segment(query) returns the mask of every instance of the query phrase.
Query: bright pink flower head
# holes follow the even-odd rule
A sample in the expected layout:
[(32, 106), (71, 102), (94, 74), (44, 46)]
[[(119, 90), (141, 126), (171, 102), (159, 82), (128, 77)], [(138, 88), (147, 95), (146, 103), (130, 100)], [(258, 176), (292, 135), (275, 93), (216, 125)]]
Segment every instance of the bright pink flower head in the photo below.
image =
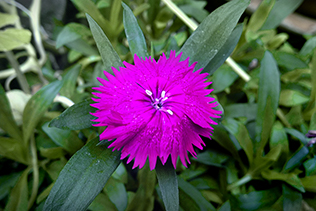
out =
[(135, 54), (134, 59), (135, 65), (123, 62), (126, 67), (120, 67), (120, 72), (113, 67), (114, 76), (105, 71), (108, 81), (101, 78), (97, 78), (103, 85), (93, 88), (101, 93), (92, 93), (98, 98), (92, 98), (96, 103), (90, 105), (98, 109), (93, 115), (97, 117), (95, 126), (108, 126), (100, 136), (100, 140), (114, 140), (109, 147), (114, 147), (113, 151), (122, 149), (121, 160), (129, 155), (127, 163), (135, 158), (133, 168), (137, 167), (142, 168), (148, 156), (151, 170), (155, 168), (157, 157), (159, 157), (164, 165), (170, 155), (175, 169), (178, 156), (185, 167), (186, 165), (186, 159), (190, 163), (187, 152), (188, 150), (194, 158), (197, 154), (194, 150), (193, 145), (202, 150), (204, 143), (200, 136), (209, 137), (213, 129), (209, 124), (217, 124), (209, 117), (218, 118), (221, 111), (212, 109), (217, 106), (217, 102), (209, 103), (215, 99), (206, 96), (211, 93), (211, 89), (205, 89), (212, 82), (206, 82), (207, 73), (200, 74), (201, 70), (193, 72), (196, 62), (189, 66), (189, 57), (184, 61), (179, 62), (181, 55), (175, 56), (175, 51), (171, 51), (169, 59), (163, 54), (157, 62), (150, 57), (142, 60)]

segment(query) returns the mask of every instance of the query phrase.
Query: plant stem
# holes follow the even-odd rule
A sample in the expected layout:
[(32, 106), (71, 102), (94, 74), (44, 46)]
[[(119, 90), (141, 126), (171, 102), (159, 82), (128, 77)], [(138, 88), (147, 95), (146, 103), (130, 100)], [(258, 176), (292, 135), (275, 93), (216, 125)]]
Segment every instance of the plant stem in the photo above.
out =
[(34, 134), (32, 134), (30, 139), (30, 143), (32, 159), (33, 175), (33, 184), (31, 196), (28, 205), (28, 210), (30, 210), (36, 199), (38, 191), (39, 181), (39, 169), (38, 162), (36, 145), (35, 141)]
[[(197, 23), (192, 20), (176, 5), (170, 0), (162, 0), (169, 8), (173, 12), (192, 30), (194, 31), (198, 27)], [(244, 81), (248, 82), (251, 78), (234, 60), (230, 57), (228, 57), (226, 61), (227, 64), (241, 77)]]
[(252, 180), (252, 176), (249, 174), (247, 174), (242, 177), (242, 178), (235, 182), (227, 186), (227, 190), (229, 191), (235, 188), (245, 184), (250, 181)]
[(276, 114), (277, 116), (286, 127), (291, 128), (292, 128), (291, 124), (289, 123), (284, 114), (280, 108), (277, 108)]
[(20, 68), (19, 64), (14, 55), (12, 52), (13, 51), (6, 51), (5, 53), (10, 63), (15, 70), (17, 77), (19, 83), (22, 89), (25, 93), (30, 94), (30, 88), (28, 83), (24, 75), (20, 69)]

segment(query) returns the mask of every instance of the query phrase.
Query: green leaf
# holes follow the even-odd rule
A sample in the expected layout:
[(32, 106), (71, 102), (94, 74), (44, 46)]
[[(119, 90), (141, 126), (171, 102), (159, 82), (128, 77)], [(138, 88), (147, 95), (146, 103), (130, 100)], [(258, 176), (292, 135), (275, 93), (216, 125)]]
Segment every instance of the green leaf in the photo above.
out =
[[(223, 124), (218, 124), (220, 125), (214, 125), (213, 127), (216, 132), (212, 135), (212, 139), (216, 141), (216, 142), (227, 150), (232, 154), (235, 159), (238, 159), (239, 157), (238, 151), (234, 143), (230, 138), (228, 134), (222, 125)], [(226, 110), (225, 111), (226, 113)]]
[(217, 93), (222, 91), (229, 87), (230, 85), (234, 83), (234, 82), (238, 77), (238, 76), (234, 70), (229, 66), (225, 64), (221, 66), (220, 66), (217, 71), (213, 74), (212, 81), (212, 88), (214, 89), (212, 93)]
[(30, 171), (30, 168), (27, 168), (20, 177), (18, 181), (11, 191), (8, 201), (4, 210), (7, 211), (19, 210), (20, 211), (27, 211), (28, 203), (28, 189), (27, 178)]
[(302, 203), (302, 198), (303, 198), (301, 193), (294, 190), (290, 187), (289, 188), (286, 184), (282, 184), (282, 190), (284, 198), (283, 201), (283, 210), (290, 211), (296, 211), (301, 209)]
[(302, 60), (295, 55), (290, 53), (279, 51), (274, 51), (273, 54), (273, 56), (278, 65), (286, 68), (288, 71), (296, 69), (301, 69), (308, 68), (308, 65)]
[(156, 176), (154, 171), (150, 171), (148, 161), (143, 168), (139, 170), (138, 175), (139, 186), (135, 195), (131, 202), (129, 203), (127, 208), (126, 211), (150, 211), (154, 209), (154, 196), (153, 194), (155, 189), (156, 181)]
[(280, 96), (280, 100), (279, 104), (288, 107), (292, 107), (294, 106), (303, 104), (308, 102), (309, 101), (309, 97), (306, 96), (300, 92), (295, 90), (294, 90), (285, 89), (281, 91)]
[(225, 113), (225, 117), (230, 118), (246, 117), (248, 122), (256, 119), (257, 111), (257, 104), (252, 103), (238, 103), (236, 104), (232, 104), (227, 106), (226, 105), (224, 109)]
[(217, 210), (220, 211), (231, 211), (231, 206), (229, 201), (227, 201)]
[(164, 165), (162, 165), (160, 160), (159, 160), (156, 167), (156, 172), (158, 180), (159, 186), (164, 204), (167, 211), (179, 210), (179, 197), (178, 182), (176, 173), (174, 168), (170, 162), (169, 161)]
[(89, 205), (100, 192), (113, 172), (114, 172), (120, 162), (120, 153), (117, 151), (112, 152), (112, 150), (107, 148), (109, 144), (100, 144), (98, 137), (89, 142), (74, 155), (73, 155), (59, 175), (59, 176), (46, 201), (43, 210), (86, 210)]
[(39, 90), (38, 92), (33, 95), (26, 105), (23, 114), (23, 130), (24, 140), (26, 144), (36, 126), (42, 117), (53, 101), (55, 97), (61, 88), (62, 86), (62, 81), (55, 81), (44, 87)]
[(272, 55), (269, 51), (266, 51), (263, 58), (261, 62), (261, 68), (259, 76), (258, 102), (258, 106), (256, 122), (255, 137), (255, 151), (261, 156), (263, 149), (267, 142), (269, 138), (272, 127), (275, 120), (276, 112), (278, 106), (280, 89), (280, 76), (278, 68), (276, 63)]
[(19, 178), (21, 175), (21, 173), (11, 173), (6, 175), (0, 176), (0, 200), (4, 199), (9, 193), (13, 187), (17, 182)]
[(316, 37), (313, 37), (311, 38), (305, 42), (305, 43), (301, 49), (299, 53), (301, 57), (302, 56), (305, 59), (307, 59), (312, 56), (313, 53), (316, 48)]
[(77, 64), (75, 65), (69, 69), (63, 77), (63, 86), (60, 91), (60, 93), (63, 97), (64, 96), (68, 98), (71, 98), (75, 92), (77, 79), (80, 71), (81, 65), (79, 64)]
[(112, 71), (111, 67), (115, 67), (118, 71), (120, 66), (123, 66), (122, 62), (120, 58), (114, 49), (111, 43), (101, 28), (93, 18), (88, 14), (86, 14), (87, 19), (93, 36), (96, 43), (102, 59), (103, 63), (105, 66), (107, 71), (111, 73)]
[(117, 208), (115, 206), (111, 201), (107, 195), (103, 193), (100, 193), (94, 200), (90, 205), (88, 208), (89, 210), (94, 211), (106, 210), (107, 211), (117, 211)]
[(77, 103), (70, 107), (65, 110), (61, 115), (54, 119), (49, 123), (49, 127), (56, 127), (62, 129), (75, 130), (79, 130), (91, 127), (93, 123), (91, 120), (96, 119), (89, 113), (92, 113), (96, 111), (96, 109), (89, 105), (95, 101), (89, 100), (84, 100), (84, 101)]
[(314, 176), (307, 176), (303, 178), (301, 178), (301, 181), (306, 191), (310, 191), (316, 193), (316, 175), (312, 175)]
[(9, 135), (22, 143), (23, 140), (22, 135), (22, 134), (15, 121), (12, 114), (9, 102), (4, 89), (3, 88), (1, 84), (0, 87), (0, 108), (1, 106), (0, 113), (0, 120), (1, 118), (0, 124), (0, 128), (1, 128), (6, 131)]
[(230, 118), (226, 118), (226, 119), (222, 121), (222, 123), (228, 132), (234, 136), (237, 140), (242, 148), (245, 152), (247, 156), (250, 165), (253, 161), (253, 146), (252, 141), (250, 138), (247, 128), (241, 123), (235, 120)]
[(103, 190), (116, 207), (118, 211), (123, 211), (126, 209), (128, 201), (127, 197), (127, 193), (124, 184), (116, 179), (110, 177)]
[(263, 157), (257, 156), (255, 159), (253, 164), (250, 169), (251, 174), (256, 175), (261, 173), (262, 171), (267, 169), (275, 163), (278, 159), (280, 155), (282, 148), (282, 146), (281, 145), (277, 145), (277, 146), (273, 148)]
[(306, 158), (309, 153), (309, 149), (305, 146), (302, 147), (294, 153), (294, 155), (289, 159), (284, 167), (284, 171), (288, 171), (301, 164), (304, 159)]
[(306, 176), (309, 176), (316, 175), (316, 157), (315, 157), (313, 158), (312, 158), (308, 160), (303, 163), (305, 170)]
[(271, 208), (271, 205), (273, 205), (281, 195), (281, 194), (278, 188), (272, 188), (274, 189), (270, 189), (261, 191), (253, 191), (249, 193), (245, 194), (241, 194), (235, 197), (233, 196), (230, 197), (231, 206), (236, 210), (254, 211), (264, 207), (269, 208)]
[(43, 131), (59, 146), (60, 146), (70, 153), (73, 154), (83, 146), (83, 142), (79, 139), (77, 134), (73, 131), (69, 130), (65, 130), (57, 128), (54, 128), (48, 127), (49, 122), (46, 122), (42, 127)]
[(86, 13), (93, 18), (96, 22), (101, 28), (102, 31), (108, 36), (112, 36), (111, 31), (113, 30), (109, 21), (105, 19), (92, 0), (71, 0), (76, 7), (84, 13)]
[(13, 14), (1, 13), (0, 14), (0, 28), (2, 28), (4, 26), (11, 24), (13, 24), (19, 19), (18, 15)]
[(299, 191), (304, 193), (305, 191), (305, 190), (300, 180), (296, 174), (292, 173), (287, 174), (281, 173), (274, 171), (270, 170), (266, 170), (262, 172), (261, 173), (262, 177), (268, 180), (279, 180), (283, 181), (287, 183)]
[(228, 155), (218, 151), (212, 150), (207, 150), (201, 153), (198, 153), (196, 157), (197, 157), (197, 161), (204, 164), (219, 167), (225, 167), (221, 164), (228, 160), (229, 156)]
[(98, 55), (98, 52), (96, 48), (90, 44), (89, 43), (89, 42), (81, 38), (79, 38), (73, 41), (69, 42), (66, 44), (65, 45), (72, 50), (76, 51), (86, 56), (90, 56), (95, 57)]
[(27, 165), (29, 164), (29, 160), (27, 156), (28, 152), (28, 150), (25, 146), (24, 148), (23, 142), (15, 140), (10, 138), (0, 137), (0, 155), (16, 161)]
[(307, 140), (306, 136), (299, 131), (295, 129), (291, 128), (285, 128), (285, 131), (289, 134), (295, 137), (299, 140), (301, 141), (301, 143), (305, 145), (308, 144), (309, 141)]
[(200, 209), (200, 211), (206, 211), (206, 210), (210, 211), (214, 211), (216, 210), (214, 206), (206, 200), (198, 190), (193, 186), (189, 183), (184, 180), (180, 177), (178, 177), (178, 180), (179, 188), (194, 200), (199, 207)]
[(277, 27), (282, 21), (282, 20), (295, 11), (295, 9), (304, 1), (302, 0), (277, 0), (274, 6), (266, 20), (264, 25), (262, 26), (261, 30), (273, 29)]
[(180, 189), (179, 190), (179, 197), (181, 209), (185, 211), (200, 211), (200, 209), (196, 202), (186, 193)]
[(25, 29), (21, 29), (9, 28), (5, 30), (0, 30), (0, 51), (9, 51), (22, 46), (26, 44), (30, 43), (31, 39), (31, 35), (32, 35), (30, 31)]
[(69, 23), (64, 27), (58, 35), (56, 41), (56, 47), (57, 49), (64, 45), (76, 40), (80, 38), (84, 38), (92, 35), (89, 29), (84, 25), (77, 23)]
[(160, 8), (160, 0), (149, 0), (148, 3), (150, 4), (150, 8), (148, 10), (148, 23), (152, 24), (157, 16), (158, 13)]
[[(197, 70), (204, 67), (211, 62), (211, 61), (224, 45), (226, 41), (235, 27), (240, 17), (249, 4), (249, 0), (234, 0), (229, 2), (218, 8), (209, 15), (199, 26), (187, 40), (183, 46), (179, 51), (183, 53), (181, 57), (183, 61), (190, 56), (190, 64), (197, 61), (198, 62), (195, 68)], [(217, 63), (213, 63), (213, 65), (217, 65)]]
[(256, 32), (263, 26), (266, 21), (267, 18), (275, 3), (275, 0), (263, 0), (260, 4), (258, 8), (256, 10), (251, 16), (249, 20), (249, 23), (247, 27), (247, 30), (254, 32)]
[(141, 58), (144, 59), (148, 56), (146, 42), (144, 35), (137, 22), (137, 20), (130, 8), (124, 3), (122, 1), (122, 5), (124, 9), (123, 14), (123, 22), (125, 30), (125, 33), (129, 44), (129, 48), (133, 57), (136, 53), (136, 55)]

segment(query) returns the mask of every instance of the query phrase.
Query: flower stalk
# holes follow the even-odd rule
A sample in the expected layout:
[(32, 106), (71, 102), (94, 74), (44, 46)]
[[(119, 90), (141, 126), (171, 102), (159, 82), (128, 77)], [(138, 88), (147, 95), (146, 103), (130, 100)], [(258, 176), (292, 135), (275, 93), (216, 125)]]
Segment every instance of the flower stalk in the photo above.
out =
[(36, 199), (38, 191), (39, 181), (39, 169), (38, 162), (36, 145), (34, 135), (35, 134), (31, 135), (30, 141), (31, 153), (32, 159), (33, 177), (33, 183), (31, 196), (28, 205), (28, 210), (30, 210)]
[[(198, 26), (198, 24), (194, 21), (189, 18), (181, 9), (170, 0), (162, 0), (169, 8), (169, 9), (177, 15), (190, 29), (194, 31)], [(226, 61), (226, 62), (242, 79), (246, 82), (250, 81), (251, 77), (234, 61), (231, 57), (228, 57)]]
[(5, 54), (16, 73), (18, 81), (22, 89), (26, 94), (30, 94), (30, 88), (28, 83), (25, 77), (20, 68), (19, 64), (14, 55), (12, 52), (13, 51), (6, 51)]

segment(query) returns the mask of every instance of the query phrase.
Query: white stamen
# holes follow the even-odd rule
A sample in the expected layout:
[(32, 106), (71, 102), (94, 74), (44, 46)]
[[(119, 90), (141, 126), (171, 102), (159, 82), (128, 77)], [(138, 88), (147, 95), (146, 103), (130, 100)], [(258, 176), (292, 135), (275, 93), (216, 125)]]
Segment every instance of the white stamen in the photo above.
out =
[(167, 92), (163, 91), (161, 93), (161, 97), (164, 98), (166, 93)]
[(166, 111), (171, 115), (173, 115), (173, 112), (169, 109)]
[(145, 90), (146, 94), (150, 96), (152, 96), (152, 92), (149, 90)]

